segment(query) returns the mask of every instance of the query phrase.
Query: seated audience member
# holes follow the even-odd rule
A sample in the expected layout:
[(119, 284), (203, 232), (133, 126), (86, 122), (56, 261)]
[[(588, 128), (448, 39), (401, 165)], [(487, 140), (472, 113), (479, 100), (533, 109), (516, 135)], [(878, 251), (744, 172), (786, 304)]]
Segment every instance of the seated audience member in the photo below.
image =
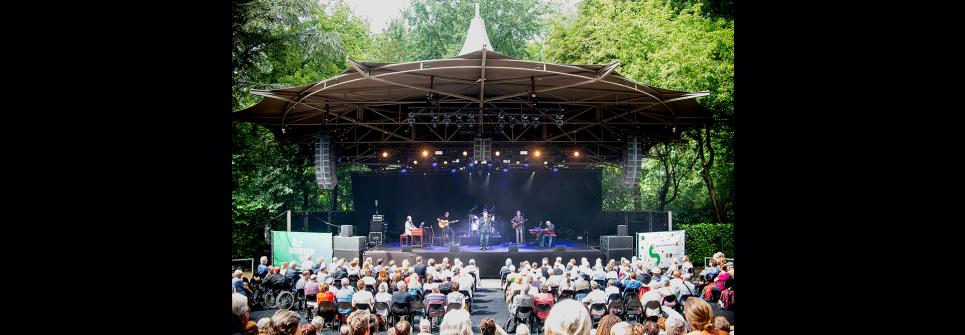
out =
[(587, 305), (598, 304), (606, 304), (608, 299), (607, 295), (604, 291), (599, 288), (599, 283), (593, 280), (590, 284), (592, 289), (593, 290), (580, 301)]
[(349, 335), (370, 335), (371, 325), (370, 313), (365, 310), (359, 310), (351, 313), (348, 317), (346, 321), (349, 327)]
[(702, 299), (695, 297), (691, 297), (684, 303), (684, 316), (689, 324), (692, 331), (687, 335), (724, 335), (724, 333), (714, 328), (713, 321), (713, 314), (711, 306)]
[(466, 298), (463, 294), (459, 292), (461, 286), (459, 282), (453, 282), (451, 286), (451, 292), (447, 296), (447, 304), (457, 303), (460, 304), (464, 304), (464, 299)]
[[(609, 335), (632, 335), (632, 327), (629, 323), (624, 321), (614, 324), (610, 331)], [(601, 335), (603, 334), (598, 334)]]
[(466, 310), (455, 310), (446, 313), (439, 327), (439, 335), (473, 335), (472, 330), (470, 315)]
[(642, 335), (659, 335), (660, 331), (660, 329), (657, 323), (652, 321), (647, 321), (644, 325), (643, 324)]
[(324, 319), (330, 321), (334, 319), (336, 313), (335, 309), (335, 305), (337, 301), (335, 298), (335, 294), (329, 289), (329, 283), (320, 283), (319, 286), (319, 292), (316, 296), (316, 302), (321, 306), (322, 301), (327, 301), (332, 303), (332, 308), (326, 309), (319, 307), (316, 314)]
[(315, 327), (316, 331), (316, 333), (322, 333), (324, 330), (325, 325), (324, 324), (324, 320), (321, 316), (316, 316), (311, 320), (310, 324), (311, 324)]
[(731, 326), (728, 320), (723, 316), (717, 316), (714, 318), (713, 325), (714, 323), (714, 328), (725, 333), (730, 333), (731, 329)]
[(512, 298), (513, 300), (509, 307), (509, 314), (507, 322), (507, 332), (514, 332), (518, 321), (516, 318), (516, 312), (519, 307), (534, 307), (534, 301), (533, 296), (529, 295), (528, 290), (522, 290)]
[(317, 330), (315, 326), (311, 324), (303, 324), (299, 330), (300, 331), (297, 335), (316, 335)]
[(574, 300), (569, 299), (565, 299), (556, 304), (545, 321), (544, 328), (545, 335), (589, 335), (592, 327), (592, 322), (588, 310), (580, 303)]
[[(379, 282), (378, 291), (374, 298), (376, 303), (385, 303), (391, 307), (392, 303), (392, 294), (388, 294), (388, 284), (384, 282), (380, 283)], [(388, 315), (388, 310), (383, 311), (375, 311), (381, 319), (380, 322), (384, 322)]]
[(446, 305), (446, 296), (441, 293), (438, 287), (432, 288), (432, 293), (426, 295), (423, 303), (427, 306), (431, 304), (439, 304)]
[(530, 331), (528, 325), (526, 324), (519, 324), (516, 329), (515, 335), (530, 335)]
[(621, 293), (620, 289), (616, 286), (616, 279), (609, 279), (607, 283), (609, 283), (608, 284), (604, 293), (608, 296), (612, 294), (619, 294)]
[[(351, 286), (348, 278), (344, 278), (341, 280), (342, 288), (335, 293), (335, 297), (338, 302), (347, 302), (351, 303), (355, 293)], [(339, 313), (344, 314), (351, 313), (351, 309), (339, 309)]]
[(395, 330), (397, 335), (410, 335), (411, 333), (411, 327), (408, 321), (404, 320), (401, 320), (395, 324), (394, 327)]
[[(546, 304), (552, 307), (555, 302), (555, 298), (551, 292), (550, 294), (550, 286), (544, 283), (539, 289), (540, 293), (535, 296), (533, 300), (534, 306), (538, 304)], [(548, 315), (548, 311), (544, 312), (536, 311), (538, 317), (542, 319)]]
[(666, 335), (684, 335), (686, 332), (686, 321), (681, 318), (670, 317), (665, 320)]
[(723, 291), (725, 283), (729, 278), (729, 273), (726, 271), (728, 270), (726, 265), (724, 265), (718, 273), (714, 280), (714, 282), (704, 287), (704, 299), (711, 299), (712, 297), (713, 291)]
[(374, 295), (370, 292), (365, 289), (365, 283), (360, 280), (357, 284), (358, 291), (353, 294), (351, 302), (353, 307), (355, 307), (359, 304), (368, 304), (369, 308), (373, 308), (375, 303)]
[(428, 319), (426, 318), (422, 318), (420, 319), (419, 328), (419, 335), (431, 335), (431, 325)]
[(243, 295), (239, 293), (232, 293), (232, 313), (234, 322), (232, 325), (232, 334), (256, 335), (258, 332), (258, 328), (256, 323), (249, 320), (250, 314), (249, 315), (250, 310), (248, 304), (248, 299)]
[(320, 290), (320, 285), (317, 280), (317, 276), (313, 274), (314, 275), (310, 275), (309, 280), (305, 284), (304, 289), (305, 295), (319, 294)]
[(294, 335), (298, 334), (298, 328), (300, 321), (299, 315), (295, 312), (286, 309), (282, 309), (275, 312), (269, 323), (267, 334), (278, 335)]
[(600, 319), (597, 325), (596, 334), (609, 334), (612, 327), (616, 324), (622, 321), (619, 317), (612, 314), (607, 314)]

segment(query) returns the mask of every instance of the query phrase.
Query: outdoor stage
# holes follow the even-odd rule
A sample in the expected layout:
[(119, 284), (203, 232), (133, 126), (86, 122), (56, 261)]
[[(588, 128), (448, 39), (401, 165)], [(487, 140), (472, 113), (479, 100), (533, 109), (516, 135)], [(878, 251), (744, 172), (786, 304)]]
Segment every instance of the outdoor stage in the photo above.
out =
[(549, 258), (552, 264), (556, 257), (562, 257), (564, 262), (568, 262), (572, 258), (579, 261), (581, 257), (585, 257), (592, 262), (597, 258), (604, 258), (604, 253), (598, 249), (588, 248), (584, 242), (559, 242), (556, 246), (565, 246), (565, 251), (556, 251), (556, 248), (537, 248), (530, 246), (520, 246), (519, 252), (509, 253), (509, 244), (492, 245), (490, 250), (480, 251), (478, 246), (461, 246), (459, 252), (450, 252), (449, 246), (434, 246), (423, 248), (413, 248), (411, 252), (403, 252), (397, 242), (370, 249), (364, 252), (364, 258), (371, 257), (375, 260), (382, 258), (387, 264), (389, 260), (395, 260), (398, 265), (407, 258), (414, 264), (416, 256), (421, 256), (424, 262), (433, 257), (439, 263), (445, 256), (452, 260), (458, 257), (464, 264), (468, 264), (469, 259), (475, 259), (482, 278), (499, 278), (499, 270), (505, 263), (506, 258), (511, 258), (516, 266), (523, 260), (540, 263), (543, 257)]

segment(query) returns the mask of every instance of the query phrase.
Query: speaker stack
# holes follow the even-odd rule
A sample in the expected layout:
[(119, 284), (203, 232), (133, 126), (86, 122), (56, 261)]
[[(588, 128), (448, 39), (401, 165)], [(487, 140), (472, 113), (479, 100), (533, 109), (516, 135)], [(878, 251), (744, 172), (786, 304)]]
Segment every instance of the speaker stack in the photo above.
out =
[(492, 162), (492, 138), (475, 138), (474, 143), (473, 153), (473, 157), (474, 161), (483, 162)]
[(337, 258), (345, 258), (350, 261), (354, 258), (358, 258), (361, 259), (362, 253), (365, 249), (366, 245), (366, 236), (353, 236), (349, 237), (341, 236), (335, 236), (333, 239), (333, 256)]
[(633, 187), (639, 184), (641, 176), (640, 170), (643, 163), (642, 152), (642, 148), (639, 139), (636, 135), (628, 135), (626, 141), (626, 145), (623, 156), (624, 162), (620, 178), (621, 185), (626, 188)]
[(617, 236), (609, 235), (609, 236), (600, 236), (600, 250), (604, 252), (607, 260), (614, 259), (618, 261), (622, 258), (631, 259), (634, 253), (633, 246), (633, 237), (629, 236)]
[(319, 188), (329, 190), (335, 188), (337, 183), (336, 172), (336, 162), (332, 148), (331, 141), (331, 137), (323, 130), (316, 136), (314, 145), (315, 153), (314, 158), (316, 176), (316, 180)]
[(627, 225), (617, 225), (617, 235), (622, 236), (629, 236), (628, 231)]

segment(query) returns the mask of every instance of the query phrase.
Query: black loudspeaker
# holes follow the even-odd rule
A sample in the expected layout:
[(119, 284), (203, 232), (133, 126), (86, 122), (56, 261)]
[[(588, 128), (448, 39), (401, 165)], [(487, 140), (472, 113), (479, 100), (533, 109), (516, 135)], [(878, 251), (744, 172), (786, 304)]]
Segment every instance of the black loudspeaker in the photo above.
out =
[(600, 236), (600, 250), (605, 251), (612, 249), (633, 249), (633, 237), (629, 236), (614, 236), (611, 235), (607, 236)]
[(519, 252), (519, 250), (517, 245), (510, 245), (509, 248), (509, 252), (511, 253), (515, 253)]
[(402, 245), (401, 247), (401, 251), (404, 252), (412, 252), (412, 246), (406, 245)]
[(555, 249), (556, 252), (561, 252), (565, 251), (565, 246), (556, 246)]
[(314, 158), (317, 183), (320, 189), (325, 189), (329, 190), (334, 189), (337, 183), (336, 170), (336, 161), (331, 143), (331, 137), (323, 130), (316, 136), (314, 148), (315, 149)]
[(450, 252), (459, 252), (459, 245), (449, 245)]
[(628, 236), (628, 232), (627, 225), (617, 225), (617, 235), (620, 236)]
[(643, 163), (642, 151), (643, 151), (639, 138), (635, 135), (628, 135), (626, 139), (626, 145), (624, 149), (623, 156), (624, 163), (621, 165), (622, 169), (620, 177), (620, 183), (624, 188), (635, 187), (640, 183), (641, 175), (640, 169)]

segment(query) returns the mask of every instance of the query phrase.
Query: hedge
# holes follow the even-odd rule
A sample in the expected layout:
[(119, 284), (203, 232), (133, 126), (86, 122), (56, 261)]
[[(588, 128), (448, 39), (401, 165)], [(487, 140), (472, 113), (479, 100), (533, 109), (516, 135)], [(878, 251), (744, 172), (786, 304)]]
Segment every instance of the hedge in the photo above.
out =
[(704, 265), (704, 257), (711, 257), (715, 252), (723, 251), (727, 258), (735, 258), (734, 247), (734, 231), (733, 224), (728, 223), (724, 224), (705, 224), (681, 224), (674, 227), (686, 231), (686, 253), (690, 258), (691, 262), (696, 265), (699, 264)]

